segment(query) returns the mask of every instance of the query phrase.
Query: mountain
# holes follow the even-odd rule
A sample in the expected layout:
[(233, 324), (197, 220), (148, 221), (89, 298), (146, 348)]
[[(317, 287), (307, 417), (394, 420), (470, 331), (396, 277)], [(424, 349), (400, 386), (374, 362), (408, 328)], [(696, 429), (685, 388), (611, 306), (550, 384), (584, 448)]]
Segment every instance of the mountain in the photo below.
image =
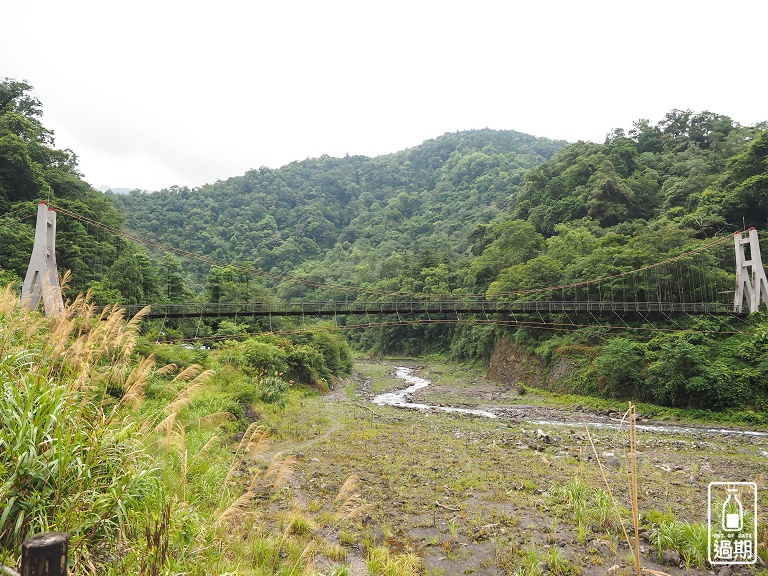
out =
[[(227, 180), (193, 189), (176, 187), (150, 194), (137, 192), (111, 197), (132, 230), (158, 241), (229, 262), (242, 262), (282, 274), (316, 272), (320, 261), (332, 261), (335, 265), (321, 273), (324, 279), (346, 284), (371, 281), (354, 270), (362, 260), (382, 264), (395, 255), (431, 254), (439, 260), (454, 261), (469, 254), (470, 233), (478, 223), (489, 222), (507, 210), (527, 170), (546, 161), (567, 143), (510, 131), (478, 130), (445, 134), (408, 150), (373, 158), (358, 156), (313, 158), (295, 162), (278, 169), (261, 168)], [(190, 268), (200, 285), (208, 268), (201, 265)]]

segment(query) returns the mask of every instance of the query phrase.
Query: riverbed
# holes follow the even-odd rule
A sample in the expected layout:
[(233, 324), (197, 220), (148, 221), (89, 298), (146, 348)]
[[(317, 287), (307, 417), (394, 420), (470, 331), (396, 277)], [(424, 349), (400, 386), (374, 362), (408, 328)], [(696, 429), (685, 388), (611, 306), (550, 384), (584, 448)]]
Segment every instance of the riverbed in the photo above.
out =
[[(601, 429), (614, 430), (627, 429), (627, 422), (620, 418), (585, 412), (576, 414), (566, 410), (554, 410), (533, 405), (497, 406), (495, 410), (427, 403), (414, 401), (414, 397), (423, 392), (432, 384), (431, 380), (417, 375), (414, 369), (406, 366), (393, 366), (394, 377), (403, 381), (404, 387), (376, 395), (370, 400), (375, 404), (382, 406), (387, 405), (410, 410), (446, 412), (491, 418), (505, 417), (533, 425), (578, 428), (588, 427)], [(645, 423), (636, 423), (636, 430), (649, 432), (681, 434), (714, 434), (759, 437), (768, 438), (768, 431), (735, 428), (679, 425), (667, 423)], [(542, 417), (542, 412), (546, 413), (546, 417)]]

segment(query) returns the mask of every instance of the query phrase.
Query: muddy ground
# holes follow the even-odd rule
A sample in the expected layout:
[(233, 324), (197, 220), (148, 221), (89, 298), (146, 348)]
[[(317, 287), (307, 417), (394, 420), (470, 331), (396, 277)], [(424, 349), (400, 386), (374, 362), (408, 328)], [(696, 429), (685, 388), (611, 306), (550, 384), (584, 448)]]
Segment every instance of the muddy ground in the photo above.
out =
[[(347, 565), (351, 574), (367, 574), (364, 558), (373, 546), (386, 546), (393, 553), (413, 552), (421, 558), (425, 573), (437, 575), (526, 573), (533, 562), (545, 574), (631, 574), (635, 569), (614, 514), (600, 518), (590, 497), (596, 488), (606, 489), (594, 452), (602, 461), (611, 491), (622, 506), (629, 508), (627, 430), (588, 428), (596, 450), (592, 449), (585, 427), (543, 424), (539, 421), (617, 423), (620, 413), (550, 405), (547, 399), (487, 380), (480, 372), (468, 368), (423, 362), (358, 360), (353, 376), (326, 396), (310, 397), (280, 417), (275, 447), (296, 456), (291, 497), (274, 505), (293, 507), (316, 519), (317, 529), (327, 543), (344, 551), (333, 559), (316, 554), (315, 568), (328, 573), (338, 564)], [(699, 426), (676, 432), (638, 431), (640, 511), (644, 518), (666, 517), (689, 522), (707, 522), (707, 484), (716, 481), (753, 481), (764, 488), (768, 471), (768, 438), (717, 434)], [(416, 374), (433, 382), (411, 400), (434, 405), (477, 407), (499, 414), (495, 419), (431, 411), (425, 412), (371, 404), (374, 395), (406, 386), (393, 373), (397, 365), (411, 366)], [(692, 567), (688, 571), (680, 554), (666, 549), (660, 562), (652, 540), (652, 524), (646, 519), (641, 534), (642, 563), (646, 567), (671, 574), (754, 573), (764, 568)], [(357, 478), (360, 504), (355, 515), (340, 521), (338, 493), (348, 478)], [(562, 488), (586, 483), (586, 520), (561, 498)], [(758, 518), (765, 518), (768, 501), (759, 491)], [(647, 416), (642, 424), (655, 424)]]

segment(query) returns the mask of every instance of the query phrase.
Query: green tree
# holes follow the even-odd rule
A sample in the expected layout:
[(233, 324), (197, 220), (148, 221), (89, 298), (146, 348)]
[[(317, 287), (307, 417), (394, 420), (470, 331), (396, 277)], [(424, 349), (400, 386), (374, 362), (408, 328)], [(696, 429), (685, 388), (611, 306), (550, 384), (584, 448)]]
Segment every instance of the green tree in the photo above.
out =
[(595, 370), (601, 390), (606, 396), (615, 397), (624, 397), (633, 396), (643, 383), (645, 363), (644, 349), (642, 345), (627, 338), (619, 337), (608, 340), (603, 347), (600, 354), (595, 360)]
[(597, 172), (590, 181), (593, 187), (587, 202), (587, 212), (590, 217), (598, 221), (603, 226), (611, 226), (626, 220), (632, 207), (633, 196), (632, 192), (615, 170), (613, 163), (606, 159), (600, 166)]
[(543, 238), (530, 223), (520, 220), (506, 220), (494, 224), (491, 229), (494, 240), (488, 244), (481, 255), (471, 262), (469, 273), (474, 283), (474, 288), (484, 292), (490, 283), (502, 269), (521, 263), (534, 256), (543, 247)]
[(174, 255), (166, 253), (160, 265), (161, 290), (165, 299), (170, 302), (182, 302), (186, 300), (187, 293), (184, 287), (184, 281), (179, 260)]

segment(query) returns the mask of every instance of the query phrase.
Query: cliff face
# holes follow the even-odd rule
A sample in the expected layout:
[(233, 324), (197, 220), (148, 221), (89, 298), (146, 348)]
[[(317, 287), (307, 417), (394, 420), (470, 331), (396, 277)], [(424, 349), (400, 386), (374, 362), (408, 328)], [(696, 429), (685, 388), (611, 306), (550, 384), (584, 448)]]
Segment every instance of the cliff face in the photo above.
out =
[(528, 386), (541, 387), (546, 375), (547, 369), (544, 364), (538, 357), (531, 355), (520, 345), (511, 342), (502, 337), (497, 343), (491, 355), (488, 371), (488, 377), (498, 382), (515, 385), (520, 382)]
[(501, 383), (514, 385), (520, 382), (527, 386), (536, 387), (558, 392), (572, 392), (589, 380), (589, 375), (591, 362), (597, 352), (597, 348), (578, 346), (564, 346), (554, 350), (548, 361), (530, 353), (522, 346), (503, 337), (497, 342), (490, 359), (488, 373), (489, 378)]

